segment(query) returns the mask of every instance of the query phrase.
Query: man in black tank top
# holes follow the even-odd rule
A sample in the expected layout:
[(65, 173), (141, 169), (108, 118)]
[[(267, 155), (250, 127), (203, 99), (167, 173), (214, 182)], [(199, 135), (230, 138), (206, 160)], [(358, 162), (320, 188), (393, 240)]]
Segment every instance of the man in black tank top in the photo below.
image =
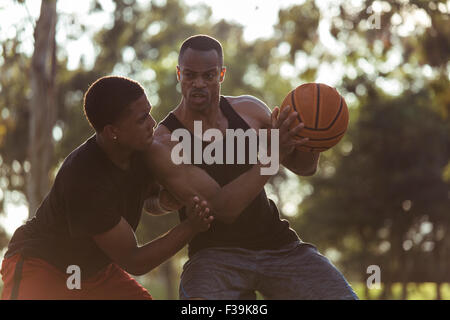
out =
[[(270, 141), (279, 145), (279, 160), (284, 166), (297, 174), (305, 176), (314, 174), (319, 160), (319, 153), (301, 152), (294, 147), (305, 143), (307, 139), (297, 140), (293, 137), (302, 130), (303, 124), (289, 130), (290, 125), (297, 115), (286, 108), (282, 113), (276, 107), (272, 113), (264, 103), (252, 96), (226, 97), (220, 95), (220, 88), (226, 72), (221, 45), (211, 37), (201, 35), (188, 38), (181, 47), (177, 69), (177, 76), (181, 85), (182, 97), (180, 104), (161, 122), (155, 132), (154, 142), (149, 151), (148, 164), (164, 188), (163, 194), (179, 204), (180, 220), (186, 219), (185, 207), (194, 194), (206, 200), (215, 219), (209, 230), (196, 235), (189, 244), (189, 261), (185, 264), (180, 285), (180, 299), (253, 299), (257, 289), (268, 299), (352, 299), (357, 298), (344, 278), (326, 258), (319, 254), (314, 246), (302, 242), (286, 221), (281, 219), (275, 203), (267, 197), (263, 187), (270, 176), (261, 174), (262, 170), (268, 167), (259, 161), (254, 164), (250, 160), (255, 149), (250, 138), (245, 141), (245, 155), (239, 154), (237, 137), (228, 133), (278, 129), (279, 141)], [(213, 161), (204, 158), (205, 154), (214, 148)], [(204, 141), (208, 131), (214, 136), (214, 142)], [(198, 138), (199, 124), (205, 136)], [(180, 147), (180, 142), (188, 142), (187, 149)]]

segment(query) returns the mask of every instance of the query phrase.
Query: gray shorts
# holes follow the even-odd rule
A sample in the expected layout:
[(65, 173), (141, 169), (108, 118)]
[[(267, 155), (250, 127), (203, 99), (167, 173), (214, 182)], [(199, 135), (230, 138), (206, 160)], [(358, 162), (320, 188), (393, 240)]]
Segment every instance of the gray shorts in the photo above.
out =
[(316, 247), (304, 242), (298, 241), (285, 246), (277, 250), (263, 250), (257, 251), (238, 248), (230, 248), (220, 247), (204, 249), (196, 253), (183, 267), (179, 291), (180, 299), (201, 298), (215, 300), (236, 300), (240, 299), (251, 300), (256, 298), (255, 290), (259, 291), (266, 299), (278, 299), (289, 300), (298, 299), (317, 300), (321, 299), (330, 300), (346, 299), (353, 300), (358, 298), (344, 277), (328, 259), (319, 253)]

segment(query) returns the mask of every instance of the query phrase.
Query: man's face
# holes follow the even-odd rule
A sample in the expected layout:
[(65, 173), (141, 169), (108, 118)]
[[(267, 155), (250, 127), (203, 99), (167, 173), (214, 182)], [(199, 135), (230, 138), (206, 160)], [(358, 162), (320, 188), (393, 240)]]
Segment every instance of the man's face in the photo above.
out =
[(187, 107), (197, 111), (201, 111), (209, 107), (214, 103), (219, 101), (221, 83), (223, 80), (226, 69), (222, 67), (218, 53), (214, 50), (204, 51), (195, 50), (188, 48), (181, 57), (180, 64), (177, 68), (177, 75), (181, 85), (181, 90)]
[(114, 126), (117, 131), (117, 143), (134, 150), (142, 151), (149, 147), (153, 140), (153, 133), (156, 123), (150, 114), (151, 107), (144, 93), (140, 98), (135, 101), (128, 106), (126, 113)]

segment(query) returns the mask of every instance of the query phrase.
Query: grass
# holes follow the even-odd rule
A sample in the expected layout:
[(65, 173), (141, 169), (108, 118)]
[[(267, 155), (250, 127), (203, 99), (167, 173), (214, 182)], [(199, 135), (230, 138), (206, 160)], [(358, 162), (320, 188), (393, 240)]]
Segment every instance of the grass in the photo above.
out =
[[(436, 283), (426, 282), (428, 283), (408, 283), (407, 288), (407, 300), (432, 300), (436, 299)], [(401, 299), (402, 293), (402, 283), (394, 283), (391, 288), (392, 296), (388, 298), (392, 300), (397, 300)], [(363, 300), (369, 298), (365, 296), (364, 288), (365, 283), (353, 283), (352, 286), (355, 291), (360, 299)], [(445, 283), (441, 285), (441, 300), (450, 300), (450, 283)], [(383, 288), (383, 283), (380, 289), (369, 289), (369, 295), (370, 299), (375, 300), (379, 299), (381, 295)]]
[[(432, 300), (436, 299), (436, 283), (408, 283), (407, 288), (408, 295), (407, 300)], [(167, 300), (167, 291), (162, 282), (157, 276), (145, 279), (139, 281), (150, 292), (154, 299), (161, 300)], [(351, 285), (361, 300), (367, 300), (364, 290), (365, 283), (359, 282), (355, 282)], [(392, 296), (388, 299), (393, 300), (400, 300), (402, 295), (402, 287), (401, 283), (396, 283), (392, 285)], [(441, 285), (441, 300), (450, 300), (450, 283), (446, 283)], [(383, 284), (380, 289), (369, 289), (370, 300), (377, 300), (379, 299), (383, 289)], [(261, 295), (257, 291), (257, 299), (259, 300), (263, 299)]]
[[(408, 293), (408, 300), (434, 300), (436, 297), (436, 287), (435, 283), (408, 283), (407, 289)], [(154, 299), (159, 300), (166, 300), (168, 296), (168, 293), (160, 276), (156, 275), (152, 277), (141, 277), (137, 280), (150, 292)], [(364, 293), (364, 289), (365, 283), (358, 282), (356, 283), (351, 283), (353, 288), (361, 300), (367, 299)], [(402, 287), (400, 283), (396, 283), (392, 285), (392, 297), (389, 299), (401, 299)], [(441, 296), (443, 300), (450, 300), (450, 283), (446, 283), (441, 286)], [(381, 285), (381, 289), (370, 289), (369, 291), (370, 299), (375, 300), (379, 299), (384, 285)], [(0, 297), (4, 285), (0, 279)], [(261, 295), (257, 292), (257, 299), (262, 299)]]

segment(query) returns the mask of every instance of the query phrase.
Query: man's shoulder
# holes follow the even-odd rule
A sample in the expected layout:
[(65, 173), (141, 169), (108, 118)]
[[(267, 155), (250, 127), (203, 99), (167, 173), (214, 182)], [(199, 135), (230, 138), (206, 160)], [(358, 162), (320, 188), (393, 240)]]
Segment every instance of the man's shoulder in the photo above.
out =
[(249, 95), (243, 95), (239, 96), (224, 96), (233, 108), (239, 115), (245, 119), (253, 119), (265, 124), (269, 121), (270, 122), (271, 111), (267, 105), (261, 100), (253, 96)]
[(57, 178), (65, 180), (80, 182), (87, 182), (98, 181), (106, 176), (106, 165), (104, 156), (96, 145), (94, 141), (90, 138), (74, 150), (66, 157), (57, 174)]
[(233, 107), (234, 108), (242, 108), (256, 110), (261, 112), (262, 111), (266, 112), (270, 110), (266, 104), (261, 100), (251, 95), (242, 95), (238, 96), (224, 96), (227, 100)]

